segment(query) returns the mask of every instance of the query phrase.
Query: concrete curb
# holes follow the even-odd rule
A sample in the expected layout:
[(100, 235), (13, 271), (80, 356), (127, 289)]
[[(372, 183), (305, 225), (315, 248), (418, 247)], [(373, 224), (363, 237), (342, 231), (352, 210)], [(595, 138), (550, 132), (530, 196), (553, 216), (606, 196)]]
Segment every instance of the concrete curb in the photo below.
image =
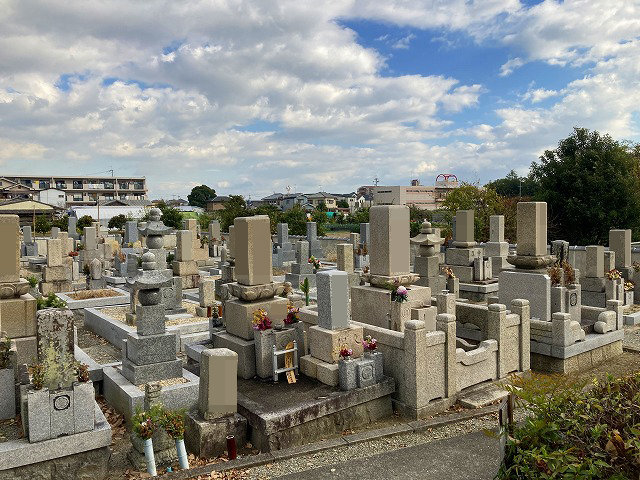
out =
[(187, 479), (202, 475), (207, 475), (213, 472), (221, 472), (233, 469), (242, 469), (255, 467), (278, 461), (292, 458), (299, 455), (307, 455), (342, 446), (350, 445), (407, 433), (420, 433), (429, 429), (441, 427), (494, 413), (499, 410), (500, 405), (496, 404), (474, 410), (450, 414), (440, 417), (403, 423), (396, 425), (344, 436), (323, 441), (245, 457), (230, 461), (207, 465), (187, 470), (166, 474), (165, 478), (178, 479)]

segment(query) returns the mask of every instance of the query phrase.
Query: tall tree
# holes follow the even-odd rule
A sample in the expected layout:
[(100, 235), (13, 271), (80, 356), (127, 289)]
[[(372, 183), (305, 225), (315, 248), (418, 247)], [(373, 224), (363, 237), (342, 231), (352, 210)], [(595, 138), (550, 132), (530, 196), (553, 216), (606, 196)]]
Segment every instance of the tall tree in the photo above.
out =
[(206, 208), (208, 201), (216, 197), (216, 193), (214, 189), (211, 188), (206, 185), (200, 185), (193, 188), (191, 192), (187, 197), (188, 199), (189, 205), (201, 207)]
[(530, 176), (526, 177), (521, 177), (512, 169), (505, 178), (498, 179), (488, 183), (485, 187), (492, 188), (499, 195), (505, 197), (530, 197), (536, 194), (538, 186), (534, 179)]
[(560, 141), (556, 150), (547, 150), (531, 167), (532, 177), (541, 186), (536, 198), (547, 202), (550, 220), (555, 228), (549, 231), (550, 238), (562, 238), (574, 244), (588, 245), (593, 244), (607, 244), (609, 230), (613, 228), (632, 228), (637, 235), (640, 224), (640, 148), (636, 145), (617, 142), (608, 135), (582, 128), (575, 128), (570, 136)]
[(463, 182), (460, 186), (449, 192), (443, 203), (443, 212), (448, 223), (450, 224), (457, 210), (475, 210), (474, 236), (477, 241), (487, 241), (489, 237), (489, 216), (503, 213), (503, 205), (502, 198), (492, 188), (480, 188), (476, 185)]

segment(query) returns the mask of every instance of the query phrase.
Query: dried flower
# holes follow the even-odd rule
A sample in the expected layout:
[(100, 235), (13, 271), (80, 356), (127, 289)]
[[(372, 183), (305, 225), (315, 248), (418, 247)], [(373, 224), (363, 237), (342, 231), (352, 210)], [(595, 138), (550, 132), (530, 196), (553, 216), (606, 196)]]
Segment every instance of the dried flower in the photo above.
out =
[(448, 278), (446, 279), (451, 279), (456, 278), (456, 277), (453, 271), (450, 267), (443, 266), (442, 269), (442, 273)]
[(89, 371), (89, 367), (88, 365), (81, 362), (77, 362), (75, 365), (75, 369), (78, 381), (84, 383), (88, 382), (90, 380)]
[(618, 270), (614, 268), (605, 273), (605, 277), (610, 280), (623, 278), (622, 277), (621, 272)]
[(628, 281), (624, 283), (624, 291), (633, 291), (635, 287), (635, 283), (631, 281)]

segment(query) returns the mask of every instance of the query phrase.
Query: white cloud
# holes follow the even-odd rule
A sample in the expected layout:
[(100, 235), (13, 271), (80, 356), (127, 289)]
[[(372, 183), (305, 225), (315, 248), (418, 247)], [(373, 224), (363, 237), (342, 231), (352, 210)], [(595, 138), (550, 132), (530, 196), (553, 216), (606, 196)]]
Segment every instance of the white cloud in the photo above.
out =
[[(297, 0), (148, 2), (71, 0), (66, 2), (0, 0), (0, 123), (0, 164), (5, 168), (34, 172), (86, 173), (113, 167), (120, 174), (147, 175), (152, 194), (186, 194), (194, 184), (207, 183), (226, 193), (252, 193), (254, 198), (295, 184), (298, 191), (351, 190), (378, 174), (384, 181), (405, 182), (414, 175), (447, 171), (487, 178), (527, 164), (577, 125), (601, 129), (619, 138), (638, 138), (632, 115), (638, 111), (639, 52), (637, 7), (631, 2), (547, 1), (526, 9), (516, 0), (467, 1), (349, 0), (342, 2), (310, 2)], [(389, 46), (406, 47), (417, 37), (407, 29), (438, 29), (456, 56), (460, 33), (483, 45), (500, 45), (510, 52), (496, 75), (507, 77), (528, 62), (545, 62), (560, 69), (567, 65), (584, 73), (561, 87), (536, 79), (536, 86), (516, 90), (517, 104), (504, 92), (491, 91), (482, 81), (464, 81), (423, 68), (424, 74), (387, 71), (387, 59), (375, 49), (362, 46), (356, 32), (338, 23), (344, 18), (384, 22), (392, 31), (375, 39)], [(489, 94), (493, 100), (496, 120), (472, 116)], [(553, 106), (540, 108), (540, 101), (554, 97)]]
[(526, 63), (520, 58), (516, 57), (517, 58), (510, 59), (501, 66), (499, 76), (507, 76), (511, 74), (516, 69), (520, 67)]
[(416, 38), (416, 34), (410, 34), (406, 36), (401, 38), (395, 42), (392, 46), (393, 49), (408, 49), (411, 41)]

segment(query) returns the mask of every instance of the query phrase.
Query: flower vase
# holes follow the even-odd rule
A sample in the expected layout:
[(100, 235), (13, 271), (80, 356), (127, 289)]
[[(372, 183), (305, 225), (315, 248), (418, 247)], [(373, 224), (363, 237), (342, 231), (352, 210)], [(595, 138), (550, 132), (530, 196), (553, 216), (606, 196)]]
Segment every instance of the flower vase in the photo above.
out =
[(350, 357), (346, 357), (338, 362), (339, 378), (339, 385), (341, 389), (347, 391), (355, 389), (357, 386), (357, 362)]
[(181, 469), (189, 469), (188, 459), (184, 441), (184, 438), (175, 439), (176, 449), (177, 451), (179, 464)]
[(383, 353), (377, 350), (373, 351), (365, 351), (364, 356), (368, 359), (373, 359), (375, 367), (375, 375), (376, 383), (379, 383), (382, 379), (384, 375), (383, 372)]
[(145, 459), (147, 466), (147, 472), (152, 476), (157, 476), (155, 460), (153, 448), (153, 443), (151, 438), (149, 438), (144, 440), (144, 449)]

